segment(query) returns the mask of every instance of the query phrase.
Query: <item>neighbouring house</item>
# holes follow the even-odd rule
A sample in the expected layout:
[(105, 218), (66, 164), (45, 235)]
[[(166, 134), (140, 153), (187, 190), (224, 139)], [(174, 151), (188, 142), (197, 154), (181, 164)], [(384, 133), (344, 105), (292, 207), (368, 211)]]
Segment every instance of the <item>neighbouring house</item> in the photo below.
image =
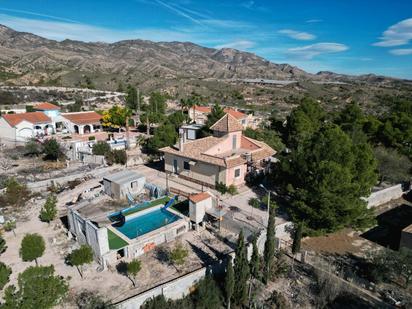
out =
[(16, 114), (7, 114), (3, 115), (0, 119), (0, 138), (5, 141), (12, 142), (23, 142), (28, 140), (32, 138), (41, 137), (55, 133), (55, 129), (54, 125), (52, 121), (47, 115), (42, 112), (31, 112)]
[(105, 193), (114, 199), (126, 199), (128, 193), (133, 196), (140, 193), (144, 189), (144, 185), (146, 181), (144, 176), (132, 171), (126, 170), (114, 174), (108, 175), (103, 178), (104, 189)]
[(101, 131), (101, 123), (100, 121), (102, 117), (101, 115), (93, 111), (87, 111), (83, 112), (63, 113), (61, 115), (63, 119), (63, 123), (69, 132), (73, 134), (86, 134)]
[(400, 248), (406, 248), (412, 250), (412, 224), (403, 229), (401, 233)]
[(230, 114), (226, 114), (220, 119), (210, 128), (213, 132), (213, 136), (211, 136), (187, 142), (185, 134), (180, 134), (178, 145), (170, 147), (165, 147), (159, 150), (164, 153), (165, 171), (171, 173), (176, 174), (180, 177), (208, 187), (214, 188), (217, 183), (222, 183), (228, 186), (232, 185), (241, 186), (245, 183), (245, 176), (250, 173), (258, 173), (267, 172), (270, 167), (271, 157), (277, 152), (263, 142), (252, 139), (247, 137), (242, 134), (243, 127), (234, 116)]
[[(195, 105), (189, 109), (188, 114), (190, 119), (197, 124), (201, 125), (205, 125), (207, 121), (208, 114), (212, 113), (211, 112), (211, 107), (207, 106), (199, 106)], [(245, 130), (248, 126), (253, 129), (256, 129), (258, 124), (255, 120), (255, 117), (251, 114), (246, 114), (232, 108), (224, 108), (224, 112), (231, 115), (239, 121)]]

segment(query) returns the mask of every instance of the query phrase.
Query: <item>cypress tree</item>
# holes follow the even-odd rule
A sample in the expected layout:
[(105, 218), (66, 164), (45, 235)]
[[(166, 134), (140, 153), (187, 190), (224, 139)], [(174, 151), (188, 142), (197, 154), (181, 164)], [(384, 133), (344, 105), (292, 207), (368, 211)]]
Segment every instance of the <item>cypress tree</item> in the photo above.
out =
[(257, 239), (256, 235), (253, 239), (253, 250), (250, 262), (250, 269), (251, 277), (255, 279), (259, 279), (260, 275), (259, 270), (260, 272), (260, 258), (257, 245)]
[(234, 291), (235, 285), (234, 271), (232, 263), (232, 257), (230, 256), (229, 255), (228, 260), (225, 281), (225, 289), (227, 308), (230, 309), (231, 299), (233, 295)]
[(244, 304), (247, 300), (248, 296), (247, 286), (247, 282), (249, 278), (249, 266), (247, 256), (247, 250), (245, 244), (244, 238), (243, 231), (241, 230), (238, 238), (236, 252), (235, 250), (236, 255), (234, 260), (234, 264), (235, 280), (236, 283), (234, 291), (234, 302), (238, 305)]
[(294, 255), (300, 251), (302, 234), (303, 230), (303, 223), (301, 222), (299, 222), (295, 231), (294, 236), (292, 247), (292, 252)]
[(268, 206), (270, 207), (269, 211), (269, 216), (267, 228), (267, 236), (264, 248), (264, 283), (267, 284), (270, 278), (270, 276), (274, 262), (275, 248), (275, 216), (276, 208), (273, 204)]

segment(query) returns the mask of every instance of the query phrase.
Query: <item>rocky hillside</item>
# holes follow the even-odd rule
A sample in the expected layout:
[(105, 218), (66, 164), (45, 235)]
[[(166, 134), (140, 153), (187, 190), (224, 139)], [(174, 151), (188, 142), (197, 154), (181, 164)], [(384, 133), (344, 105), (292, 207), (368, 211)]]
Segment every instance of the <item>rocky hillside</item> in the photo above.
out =
[[(201, 95), (205, 101), (214, 101), (246, 107), (252, 104), (255, 109), (262, 106), (271, 105), (281, 110), (289, 110), (300, 96), (310, 95), (333, 107), (355, 100), (371, 109), (374, 104), (379, 105), (381, 98), (390, 95), (409, 95), (412, 91), (412, 82), (375, 75), (351, 76), (324, 71), (316, 74), (311, 74), (289, 64), (275, 64), (254, 54), (233, 49), (216, 49), (203, 47), (189, 42), (154, 42), (143, 40), (130, 40), (113, 43), (89, 43), (69, 40), (57, 41), (46, 39), (33, 34), (15, 31), (0, 24), (0, 84), (15, 85), (68, 86), (95, 88), (105, 90), (115, 90), (121, 85), (131, 84), (136, 85), (144, 92), (155, 90), (163, 90), (177, 98), (195, 93)], [(282, 87), (255, 85), (246, 85), (233, 81), (241, 78), (261, 78), (299, 81), (297, 83)]]

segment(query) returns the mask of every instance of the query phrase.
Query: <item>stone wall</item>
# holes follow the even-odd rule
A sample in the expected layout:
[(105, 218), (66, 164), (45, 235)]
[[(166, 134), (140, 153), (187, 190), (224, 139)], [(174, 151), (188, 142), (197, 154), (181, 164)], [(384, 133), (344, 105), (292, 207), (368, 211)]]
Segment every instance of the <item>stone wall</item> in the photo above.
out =
[(400, 198), (406, 191), (410, 190), (410, 186), (406, 186), (402, 184), (397, 184), (399, 185), (392, 186), (379, 191), (373, 192), (366, 200), (368, 204), (368, 208), (373, 208), (391, 201)]

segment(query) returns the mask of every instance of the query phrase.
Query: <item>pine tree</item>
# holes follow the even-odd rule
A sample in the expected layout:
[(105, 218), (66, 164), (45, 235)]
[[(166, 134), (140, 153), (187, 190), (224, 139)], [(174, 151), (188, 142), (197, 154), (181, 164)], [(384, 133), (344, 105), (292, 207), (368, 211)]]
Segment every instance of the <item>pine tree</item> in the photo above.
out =
[(45, 203), (40, 212), (39, 216), (41, 221), (49, 223), (56, 217), (57, 213), (57, 207), (56, 209), (57, 200), (56, 196), (54, 194), (50, 194), (47, 198), (46, 202)]
[(299, 222), (295, 231), (294, 236), (292, 247), (292, 252), (294, 255), (300, 251), (302, 234), (303, 230), (303, 223), (301, 222)]
[(250, 269), (251, 277), (255, 279), (259, 279), (260, 275), (260, 258), (257, 245), (257, 237), (255, 237), (254, 236), (252, 246), (253, 244), (253, 250), (250, 262)]
[(228, 260), (225, 281), (225, 292), (226, 296), (227, 308), (230, 309), (231, 299), (233, 295), (234, 291), (235, 284), (234, 271), (232, 263), (232, 257), (230, 256), (229, 255)]
[(235, 250), (236, 255), (234, 260), (234, 264), (235, 280), (236, 283), (234, 291), (234, 302), (238, 305), (244, 304), (247, 300), (248, 296), (247, 289), (247, 282), (249, 278), (249, 266), (247, 256), (247, 250), (245, 244), (244, 237), (242, 229), (239, 234), (239, 239), (238, 237), (236, 252)]
[(267, 236), (264, 248), (264, 283), (267, 284), (270, 278), (272, 267), (274, 263), (275, 249), (275, 216), (276, 208), (274, 204), (270, 205), (268, 224), (267, 227)]

